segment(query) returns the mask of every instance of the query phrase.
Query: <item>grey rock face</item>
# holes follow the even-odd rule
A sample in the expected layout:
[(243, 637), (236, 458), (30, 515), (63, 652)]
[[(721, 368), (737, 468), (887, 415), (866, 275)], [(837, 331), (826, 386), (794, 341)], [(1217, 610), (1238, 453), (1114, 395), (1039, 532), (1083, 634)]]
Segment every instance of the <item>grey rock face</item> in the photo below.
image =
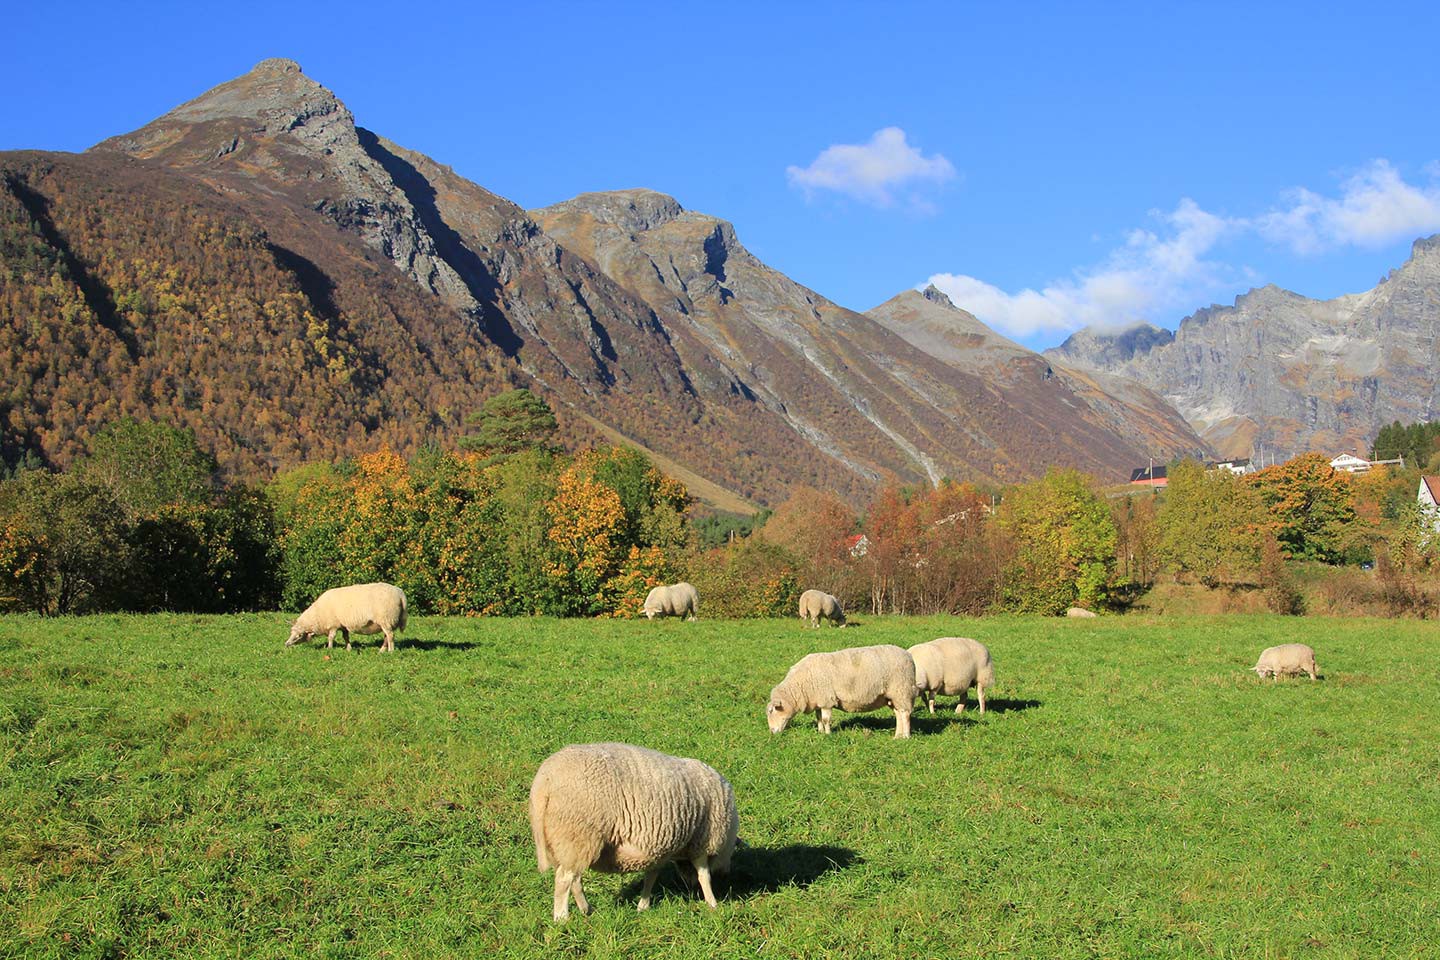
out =
[(240, 164), (249, 164), (278, 180), (299, 183), (310, 205), (356, 233), (426, 289), (478, 318), (484, 308), (451, 264), (437, 253), (436, 240), (406, 193), (395, 182), (375, 149), (378, 139), (357, 128), (352, 112), (329, 90), (304, 75), (295, 61), (277, 58), (262, 61), (247, 74), (223, 84), (178, 107), (135, 132), (104, 141), (94, 149), (122, 151), (184, 167), (199, 167), (214, 175), (228, 175)]
[(1231, 306), (1211, 306), (1185, 318), (1172, 338), (1132, 330), (1116, 335), (1085, 330), (1046, 354), (1071, 364), (1133, 378), (1167, 397), (1208, 441), (1226, 456), (1251, 456), (1261, 447), (1280, 457), (1312, 450), (1363, 453), (1380, 425), (1399, 419), (1403, 422), (1434, 419), (1440, 412), (1436, 365), (1440, 357), (1440, 235), (1415, 241), (1410, 259), (1370, 291), (1320, 302), (1271, 285), (1246, 292)]
[(1059, 347), (1046, 352), (1054, 356), (1062, 356), (1073, 364), (1096, 370), (1111, 369), (1128, 361), (1137, 354), (1147, 353), (1155, 347), (1171, 342), (1174, 338), (1173, 332), (1143, 323), (1113, 332), (1097, 331), (1087, 328), (1071, 335)]

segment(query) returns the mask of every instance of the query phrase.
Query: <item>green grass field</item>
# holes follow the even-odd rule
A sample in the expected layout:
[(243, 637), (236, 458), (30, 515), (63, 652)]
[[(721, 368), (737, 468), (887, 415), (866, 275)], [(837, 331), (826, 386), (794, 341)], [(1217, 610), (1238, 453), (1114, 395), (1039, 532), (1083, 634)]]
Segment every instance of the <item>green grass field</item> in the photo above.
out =
[[(663, 957), (1402, 957), (1440, 954), (1440, 627), (1424, 622), (1277, 618), (867, 619), (853, 630), (805, 630), (797, 621), (684, 623), (417, 619), (390, 657), (364, 637), (355, 652), (283, 646), (287, 621), (280, 615), (0, 619), (0, 957), (542, 956)], [(525, 806), (539, 761), (568, 742), (622, 740), (708, 761), (736, 788), (743, 841), (714, 913), (669, 869), (650, 913), (635, 912), (639, 875), (586, 874), (593, 914), (551, 923), (550, 878), (536, 871)], [(917, 714), (913, 739), (894, 742), (892, 714), (841, 715), (827, 739), (807, 716), (776, 737), (764, 725), (764, 697), (792, 662), (808, 651), (885, 642), (907, 645), (949, 633), (976, 636), (991, 646), (999, 676), (986, 717)], [(1324, 680), (1261, 681), (1247, 671), (1262, 647), (1297, 638), (1316, 646)]]

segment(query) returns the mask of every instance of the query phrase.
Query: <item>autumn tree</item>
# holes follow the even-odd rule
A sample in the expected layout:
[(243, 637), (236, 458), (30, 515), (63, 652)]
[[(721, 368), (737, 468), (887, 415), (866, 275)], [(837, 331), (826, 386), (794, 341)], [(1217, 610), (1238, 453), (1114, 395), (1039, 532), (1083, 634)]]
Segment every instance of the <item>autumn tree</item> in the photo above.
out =
[(1076, 603), (1093, 607), (1107, 602), (1115, 557), (1116, 531), (1108, 506), (1096, 493), (1089, 478), (1072, 469), (1051, 469), (1042, 479), (1012, 487), (1001, 504), (999, 522), (1013, 539), (1014, 553), (1005, 570), (1001, 590), (1004, 604), (1015, 610), (1056, 614)]
[(1192, 576), (1209, 588), (1248, 577), (1256, 568), (1266, 517), (1265, 506), (1255, 490), (1229, 471), (1208, 471), (1195, 460), (1186, 460), (1168, 470), (1168, 483), (1155, 520), (1158, 528), (1157, 547), (1160, 560), (1178, 574)]
[(1260, 496), (1281, 546), (1292, 557), (1338, 563), (1343, 560), (1349, 525), (1356, 520), (1350, 474), (1332, 469), (1323, 454), (1309, 453), (1249, 475), (1245, 480)]
[(847, 571), (852, 558), (850, 539), (856, 532), (857, 518), (849, 504), (833, 494), (808, 487), (796, 487), (759, 530), (758, 535), (761, 540), (784, 548), (799, 562), (799, 575), (807, 589), (814, 588), (838, 595), (845, 594)]
[(1148, 491), (1140, 495), (1119, 497), (1112, 501), (1112, 517), (1117, 530), (1116, 553), (1116, 575), (1118, 584), (1132, 588), (1144, 588), (1152, 584), (1159, 566), (1159, 545), (1160, 529), (1157, 518), (1157, 498)]

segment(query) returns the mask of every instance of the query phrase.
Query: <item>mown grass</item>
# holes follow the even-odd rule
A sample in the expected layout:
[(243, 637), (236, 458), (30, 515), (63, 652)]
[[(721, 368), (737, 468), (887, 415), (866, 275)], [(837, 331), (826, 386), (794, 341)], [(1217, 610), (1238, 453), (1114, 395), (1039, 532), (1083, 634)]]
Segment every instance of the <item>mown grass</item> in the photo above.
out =
[[(611, 622), (418, 619), (390, 657), (365, 638), (354, 653), (283, 647), (285, 619), (281, 616), (0, 618), (0, 956), (434, 957), (439, 956), (755, 957), (1424, 956), (1440, 951), (1440, 648), (1431, 623), (1277, 618), (867, 619), (857, 629), (808, 631), (795, 622)], [(568, 742), (624, 740), (711, 762), (735, 784), (745, 842), (714, 914), (671, 872), (652, 912), (635, 913), (638, 876), (586, 875), (594, 914), (552, 924), (549, 878), (536, 873), (525, 808), (530, 779), (542, 758)], [(908, 644), (956, 632), (984, 639), (994, 652), (999, 679), (986, 717), (917, 714), (913, 739), (896, 743), (890, 715), (837, 716), (836, 734), (822, 739), (806, 717), (777, 738), (767, 732), (762, 709), (768, 689), (803, 652), (881, 642)], [(1299, 637), (1317, 647), (1324, 681), (1262, 682), (1246, 671), (1262, 647)]]

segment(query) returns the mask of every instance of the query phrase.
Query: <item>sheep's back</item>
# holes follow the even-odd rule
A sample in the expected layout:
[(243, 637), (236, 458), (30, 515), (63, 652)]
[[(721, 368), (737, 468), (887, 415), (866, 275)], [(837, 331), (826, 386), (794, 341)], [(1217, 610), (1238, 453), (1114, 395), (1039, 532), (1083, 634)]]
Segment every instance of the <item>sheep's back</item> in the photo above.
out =
[(1291, 643), (1276, 646), (1265, 649), (1257, 662), (1257, 667), (1272, 668), (1297, 668), (1309, 665), (1315, 658), (1314, 649), (1307, 645), (1298, 643)]
[(603, 871), (641, 871), (670, 859), (688, 848), (707, 820), (708, 798), (703, 770), (720, 777), (702, 764), (628, 744), (606, 743), (568, 746), (545, 760), (536, 779), (544, 782), (548, 795), (544, 818), (547, 837), (571, 836), (577, 857), (567, 857), (566, 850), (555, 850), (561, 863), (578, 858), (589, 862), (567, 864), (579, 867), (592, 866)]
[(831, 666), (837, 702), (847, 709), (863, 709), (889, 698), (904, 696), (907, 687), (913, 696), (914, 664), (907, 651), (893, 645), (878, 645), (869, 647), (851, 648), (820, 656), (827, 657)]

